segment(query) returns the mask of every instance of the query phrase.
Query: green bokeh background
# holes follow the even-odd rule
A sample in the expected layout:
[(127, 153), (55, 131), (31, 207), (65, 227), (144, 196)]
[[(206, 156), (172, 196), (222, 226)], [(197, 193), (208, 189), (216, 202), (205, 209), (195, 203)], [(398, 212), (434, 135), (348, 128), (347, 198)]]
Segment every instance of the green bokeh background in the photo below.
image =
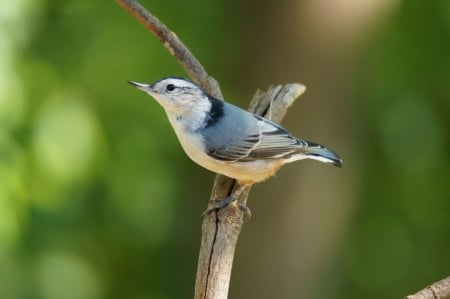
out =
[[(270, 84), (301, 82), (309, 89), (290, 111), (284, 124), (296, 135), (330, 146), (344, 158), (344, 169), (337, 169), (308, 160), (284, 167), (275, 178), (254, 187), (249, 202), (254, 217), (244, 228), (237, 249), (229, 298), (400, 298), (450, 274), (450, 4), (449, 0), (423, 1), (418, 0), (324, 1), (304, 0), (260, 1), (165, 0), (141, 2), (174, 30), (219, 82), (227, 100), (244, 108), (257, 88), (266, 89)], [(200, 236), (200, 215), (206, 206), (214, 175), (192, 163), (182, 151), (163, 112), (151, 98), (127, 85), (126, 79), (149, 82), (168, 75), (186, 76), (182, 69), (154, 37), (113, 1), (1, 0), (0, 5), (0, 299), (192, 298)]]

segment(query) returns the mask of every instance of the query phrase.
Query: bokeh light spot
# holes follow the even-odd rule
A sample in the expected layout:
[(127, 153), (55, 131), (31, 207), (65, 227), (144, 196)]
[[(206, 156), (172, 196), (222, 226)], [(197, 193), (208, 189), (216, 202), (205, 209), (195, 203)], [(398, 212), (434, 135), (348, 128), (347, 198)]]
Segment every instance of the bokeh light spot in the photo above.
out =
[(53, 254), (49, 253), (41, 257), (36, 268), (36, 276), (38, 287), (42, 297), (48, 299), (90, 299), (99, 298), (102, 293), (102, 285), (97, 274), (87, 262), (79, 257), (73, 255), (61, 253)]
[(80, 97), (74, 94), (66, 93), (57, 95), (46, 103), (40, 112), (37, 120), (34, 138), (34, 152), (37, 165), (41, 171), (52, 178), (62, 182), (71, 180), (81, 176), (89, 169), (94, 158), (96, 142), (96, 129), (97, 125), (95, 117)]

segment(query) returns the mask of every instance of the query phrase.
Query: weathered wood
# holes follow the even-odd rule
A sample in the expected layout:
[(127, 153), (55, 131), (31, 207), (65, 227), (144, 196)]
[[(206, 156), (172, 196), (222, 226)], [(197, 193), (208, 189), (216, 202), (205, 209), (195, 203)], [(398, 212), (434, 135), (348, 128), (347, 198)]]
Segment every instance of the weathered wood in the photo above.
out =
[(405, 297), (405, 299), (450, 299), (450, 276), (449, 276), (425, 288), (417, 293), (416, 294)]

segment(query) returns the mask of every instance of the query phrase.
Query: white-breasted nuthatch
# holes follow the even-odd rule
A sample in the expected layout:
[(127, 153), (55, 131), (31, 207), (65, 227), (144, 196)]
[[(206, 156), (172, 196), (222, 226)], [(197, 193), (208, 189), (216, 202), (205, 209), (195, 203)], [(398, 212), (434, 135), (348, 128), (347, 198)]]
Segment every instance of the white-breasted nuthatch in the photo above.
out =
[(334, 152), (318, 144), (302, 140), (293, 136), (285, 129), (278, 124), (211, 96), (191, 81), (182, 78), (168, 77), (151, 84), (146, 84), (128, 81), (132, 85), (152, 96), (163, 107), (174, 130), (185, 152), (194, 162), (211, 171), (236, 179), (240, 188), (228, 198), (219, 203), (218, 208), (225, 206), (234, 200), (246, 186), (262, 181), (270, 177), (284, 164), (303, 159), (312, 159), (342, 167), (342, 161)]

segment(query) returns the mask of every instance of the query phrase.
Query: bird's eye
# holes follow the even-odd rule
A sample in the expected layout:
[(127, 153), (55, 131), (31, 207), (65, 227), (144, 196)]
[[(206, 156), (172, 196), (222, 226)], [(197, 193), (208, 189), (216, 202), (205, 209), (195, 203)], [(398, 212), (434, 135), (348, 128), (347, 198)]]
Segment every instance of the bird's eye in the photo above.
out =
[(173, 91), (175, 89), (175, 85), (171, 84), (168, 84), (166, 87), (167, 91)]

